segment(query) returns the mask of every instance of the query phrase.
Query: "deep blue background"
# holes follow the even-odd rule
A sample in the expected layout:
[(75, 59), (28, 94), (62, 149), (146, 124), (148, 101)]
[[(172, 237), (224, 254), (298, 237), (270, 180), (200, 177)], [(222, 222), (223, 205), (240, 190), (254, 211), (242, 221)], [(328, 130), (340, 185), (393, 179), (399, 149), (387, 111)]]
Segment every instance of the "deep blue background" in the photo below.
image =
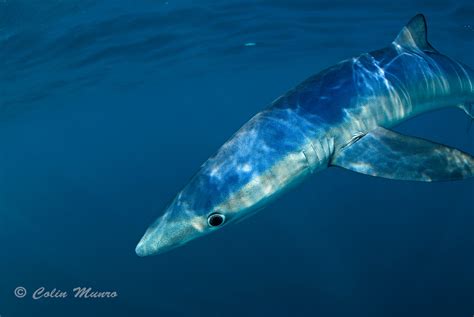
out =
[[(474, 316), (474, 180), (432, 184), (391, 181), (363, 176), (333, 168), (316, 175), (254, 217), (158, 257), (138, 258), (133, 251), (143, 232), (203, 162), (243, 123), (281, 94), (310, 75), (345, 58), (389, 44), (404, 24), (419, 11), (428, 17), (430, 42), (440, 51), (474, 67), (474, 6), (471, 1), (313, 1), (303, 0), (245, 1), (18, 1), (0, 0), (0, 316), (277, 316)], [(409, 121), (397, 130), (445, 143), (474, 153), (474, 128), (467, 134), (468, 120), (459, 110), (444, 110)], [(70, 291), (76, 285), (120, 292), (118, 299), (89, 301), (74, 299), (34, 301), (30, 298), (18, 299), (12, 294), (15, 287), (22, 285), (30, 291), (42, 286)]]

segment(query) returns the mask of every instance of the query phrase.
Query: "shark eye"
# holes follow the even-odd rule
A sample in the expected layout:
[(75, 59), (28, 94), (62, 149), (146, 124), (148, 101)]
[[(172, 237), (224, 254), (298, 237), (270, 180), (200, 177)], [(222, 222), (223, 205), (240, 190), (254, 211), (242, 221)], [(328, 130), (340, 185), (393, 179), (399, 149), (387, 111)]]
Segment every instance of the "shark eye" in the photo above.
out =
[(225, 216), (222, 214), (218, 213), (214, 213), (208, 216), (208, 224), (212, 227), (217, 227), (221, 225), (225, 222)]

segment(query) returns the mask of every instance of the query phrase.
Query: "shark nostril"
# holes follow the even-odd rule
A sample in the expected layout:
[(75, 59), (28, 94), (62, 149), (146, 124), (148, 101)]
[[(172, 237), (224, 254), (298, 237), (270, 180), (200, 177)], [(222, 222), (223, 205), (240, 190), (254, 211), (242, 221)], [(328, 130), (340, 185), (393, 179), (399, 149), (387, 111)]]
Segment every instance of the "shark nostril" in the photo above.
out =
[(221, 214), (217, 213), (213, 213), (215, 214), (211, 214), (208, 218), (208, 224), (212, 227), (217, 227), (223, 224), (225, 220), (225, 216)]

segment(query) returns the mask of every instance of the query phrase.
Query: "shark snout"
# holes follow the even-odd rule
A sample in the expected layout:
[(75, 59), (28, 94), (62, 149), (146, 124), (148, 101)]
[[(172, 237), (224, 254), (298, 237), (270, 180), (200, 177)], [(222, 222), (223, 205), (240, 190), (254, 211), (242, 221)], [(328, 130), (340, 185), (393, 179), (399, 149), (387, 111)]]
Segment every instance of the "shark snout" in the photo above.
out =
[(193, 217), (191, 217), (185, 213), (176, 213), (172, 211), (168, 211), (163, 216), (158, 218), (147, 230), (136, 247), (135, 251), (137, 255), (142, 257), (147, 256), (161, 254), (184, 244), (189, 241), (202, 234), (203, 228), (203, 224), (201, 224)]

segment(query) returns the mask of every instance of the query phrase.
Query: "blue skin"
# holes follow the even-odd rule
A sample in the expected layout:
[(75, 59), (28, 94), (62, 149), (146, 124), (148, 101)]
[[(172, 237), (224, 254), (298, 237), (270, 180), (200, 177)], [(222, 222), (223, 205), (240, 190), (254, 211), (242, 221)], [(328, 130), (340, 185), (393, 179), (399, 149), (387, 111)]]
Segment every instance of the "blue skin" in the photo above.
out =
[[(464, 105), (470, 100), (474, 100), (474, 73), (467, 67), (435, 51), (431, 47), (420, 49), (395, 41), (388, 47), (341, 62), (309, 78), (273, 102), (269, 108), (259, 113), (248, 122), (208, 160), (168, 207), (164, 215), (156, 220), (149, 228), (135, 250), (139, 256), (158, 254), (181, 245), (195, 238), (214, 231), (259, 209), (293, 185), (313, 173), (330, 166), (333, 155), (349, 144), (355, 135), (368, 132), (380, 126), (390, 127), (419, 114), (443, 107)], [(209, 222), (212, 214), (218, 214), (223, 223), (214, 227)], [(449, 89), (444, 85), (449, 82)]]

